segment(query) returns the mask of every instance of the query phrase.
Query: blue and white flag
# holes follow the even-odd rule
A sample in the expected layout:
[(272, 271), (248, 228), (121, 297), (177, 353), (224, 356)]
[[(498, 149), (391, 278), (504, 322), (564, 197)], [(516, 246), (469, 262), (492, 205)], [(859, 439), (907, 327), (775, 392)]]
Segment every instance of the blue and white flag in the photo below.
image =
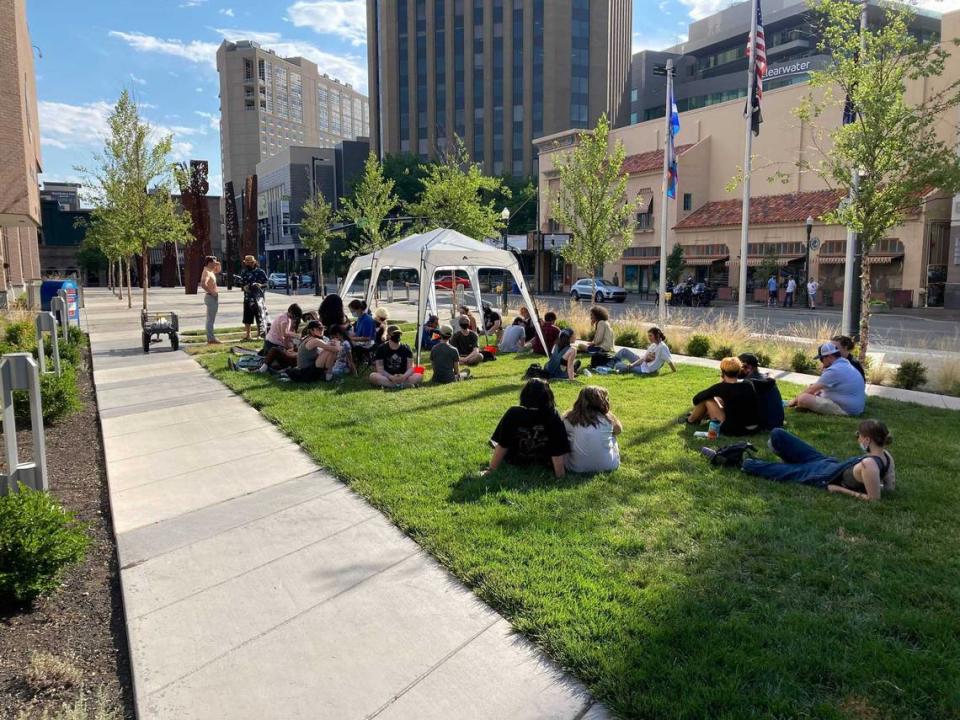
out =
[(667, 161), (668, 173), (666, 189), (666, 196), (672, 199), (676, 199), (676, 192), (678, 181), (678, 165), (675, 150), (675, 139), (679, 132), (680, 128), (679, 114), (674, 96), (671, 91), (670, 102), (670, 111), (669, 134), (667, 141)]

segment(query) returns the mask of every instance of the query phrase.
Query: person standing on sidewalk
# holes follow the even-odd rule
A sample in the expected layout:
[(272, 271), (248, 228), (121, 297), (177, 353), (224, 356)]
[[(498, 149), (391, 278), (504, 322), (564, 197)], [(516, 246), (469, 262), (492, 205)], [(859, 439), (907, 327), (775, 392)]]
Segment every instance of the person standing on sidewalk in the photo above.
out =
[(806, 288), (807, 290), (807, 302), (809, 309), (816, 310), (816, 294), (819, 288), (817, 280), (812, 278), (808, 280)]
[(768, 280), (767, 285), (769, 295), (767, 305), (775, 307), (777, 305), (778, 283), (775, 275), (771, 275)]
[(207, 344), (222, 344), (215, 336), (214, 329), (219, 302), (216, 274), (221, 271), (221, 265), (215, 256), (206, 256), (200, 284), (205, 293), (204, 300), (206, 308), (206, 332)]
[(262, 307), (263, 289), (269, 283), (265, 272), (260, 268), (255, 257), (251, 255), (246, 255), (243, 260), (244, 269), (241, 273), (241, 285), (244, 291), (243, 304), (243, 316), (242, 320), (245, 330), (244, 341), (249, 341), (251, 337), (251, 330), (253, 323), (257, 322), (258, 336), (266, 333), (265, 320)]
[(785, 291), (783, 306), (786, 307), (792, 308), (797, 287), (796, 280), (791, 276), (788, 280)]

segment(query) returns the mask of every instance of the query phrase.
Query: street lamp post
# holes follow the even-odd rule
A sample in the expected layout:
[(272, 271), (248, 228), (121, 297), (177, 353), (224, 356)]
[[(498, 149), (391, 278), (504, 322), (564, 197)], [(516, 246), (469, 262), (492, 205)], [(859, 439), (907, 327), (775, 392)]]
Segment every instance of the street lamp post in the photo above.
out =
[[(504, 223), (502, 242), (503, 251), (508, 251), (508, 232), (510, 216), (511, 214), (509, 208), (505, 206), (501, 213), (501, 218)], [(501, 301), (503, 317), (506, 317), (508, 301), (507, 280), (505, 272), (502, 277), (502, 292)]]
[(804, 277), (803, 292), (806, 293), (806, 288), (809, 282), (810, 247), (812, 230), (814, 221), (813, 216), (808, 216), (806, 220), (806, 249), (805, 254)]

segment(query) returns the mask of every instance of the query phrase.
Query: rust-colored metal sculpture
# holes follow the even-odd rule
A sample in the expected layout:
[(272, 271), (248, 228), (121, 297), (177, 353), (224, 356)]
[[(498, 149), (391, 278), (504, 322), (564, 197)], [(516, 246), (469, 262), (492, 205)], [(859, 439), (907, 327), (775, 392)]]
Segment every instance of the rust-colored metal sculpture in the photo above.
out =
[(258, 229), (257, 174), (246, 177), (243, 209), (244, 213), (240, 252), (242, 256), (249, 255), (258, 256)]
[(162, 245), (162, 257), (160, 281), (161, 286), (169, 288), (176, 287), (178, 283), (178, 259), (174, 243), (167, 242)]
[(224, 186), (225, 224), (226, 245), (225, 249), (226, 257), (223, 262), (226, 278), (227, 289), (232, 291), (234, 274), (239, 274), (240, 270), (239, 243), (239, 226), (234, 189), (232, 181), (228, 181)]
[(196, 294), (202, 272), (203, 258), (211, 253), (210, 228), (210, 216), (206, 196), (209, 189), (208, 176), (208, 161), (190, 160), (188, 173), (186, 166), (180, 177), (181, 201), (185, 211), (191, 216), (194, 241), (185, 246), (184, 253), (184, 282), (186, 294)]

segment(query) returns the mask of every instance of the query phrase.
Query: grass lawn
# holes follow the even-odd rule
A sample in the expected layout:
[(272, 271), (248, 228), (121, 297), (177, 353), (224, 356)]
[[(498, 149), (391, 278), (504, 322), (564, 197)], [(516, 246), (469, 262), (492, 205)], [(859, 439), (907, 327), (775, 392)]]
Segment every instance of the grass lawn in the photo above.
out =
[[(607, 386), (625, 429), (620, 441), (623, 465), (616, 473), (556, 480), (544, 472), (505, 469), (490, 479), (477, 477), (489, 458), (488, 438), (504, 410), (516, 402), (528, 359), (504, 358), (476, 369), (469, 383), (391, 393), (371, 389), (363, 378), (337, 386), (283, 386), (264, 376), (226, 372), (224, 353), (197, 359), (377, 507), (588, 686), (617, 716), (651, 718), (960, 718), (960, 451), (960, 414), (871, 398), (867, 414), (887, 421), (895, 438), (899, 490), (877, 505), (710, 468), (696, 451), (701, 443), (673, 421), (696, 391), (714, 381), (716, 371), (681, 365), (678, 373), (650, 379), (597, 375), (589, 381)], [(856, 420), (789, 414), (789, 428), (822, 449), (844, 456), (854, 454)], [(561, 381), (553, 385), (561, 410), (569, 408), (581, 386)]]

